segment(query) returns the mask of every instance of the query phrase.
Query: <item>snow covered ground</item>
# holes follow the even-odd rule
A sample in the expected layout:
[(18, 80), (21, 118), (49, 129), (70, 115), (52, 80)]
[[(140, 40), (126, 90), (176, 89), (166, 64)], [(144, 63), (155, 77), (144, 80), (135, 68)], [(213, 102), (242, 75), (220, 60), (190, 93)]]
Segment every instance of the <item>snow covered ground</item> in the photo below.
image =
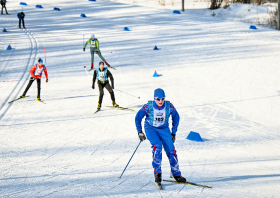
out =
[[(29, 0), (24, 8), (26, 16), (25, 22), (27, 29), (23, 31), (17, 28), (18, 21), (12, 8), (19, 11), (22, 9), (18, 1), (11, 0), (6, 4), (10, 15), (0, 15), (0, 29), (6, 28), (8, 33), (0, 33), (0, 147), (1, 154), (0, 165), (0, 197), (278, 197), (280, 192), (279, 170), (280, 128), (280, 71), (279, 64), (280, 36), (278, 31), (262, 27), (257, 30), (249, 30), (249, 24), (238, 21), (231, 21), (210, 16), (200, 16), (187, 11), (180, 15), (172, 14), (172, 10), (129, 5), (106, 1), (100, 1), (40, 0), (43, 9), (35, 8), (39, 1)], [(155, 186), (151, 162), (152, 156), (149, 142), (145, 141), (140, 146), (122, 178), (118, 179), (139, 141), (134, 123), (134, 117), (139, 108), (153, 97), (153, 90), (160, 87), (165, 90), (167, 97), (176, 107), (181, 117), (175, 145), (182, 174), (190, 181), (212, 186), (212, 189), (202, 189), (198, 187), (164, 183), (164, 191), (159, 191)], [(115, 88), (136, 96), (140, 99), (115, 91), (117, 103), (122, 106), (134, 108), (134, 112), (108, 109), (106, 105), (111, 105), (109, 94), (105, 91), (102, 111), (97, 114), (93, 114), (97, 107), (98, 89), (91, 90), (92, 71), (89, 77), (82, 66), (89, 68), (90, 62), (89, 47), (83, 52), (83, 38), (88, 39), (93, 32), (99, 38), (102, 54), (116, 70), (111, 70), (115, 79)], [(37, 85), (33, 85), (28, 93), (30, 97), (9, 105), (7, 101), (14, 99), (22, 93), (28, 81), (29, 70), (39, 57), (44, 58), (44, 46), (47, 51), (48, 85), (43, 78), (41, 98), (48, 104), (35, 103)], [(200, 133), (205, 143), (196, 143), (185, 139), (191, 130)], [(170, 173), (169, 162), (163, 154), (163, 178), (167, 179)], [(156, 78), (151, 77), (155, 70), (163, 76)], [(5, 51), (9, 43), (14, 49), (10, 51)], [(87, 14), (87, 18), (80, 18), (81, 13)], [(52, 7), (58, 7), (62, 11), (54, 11)], [(129, 27), (130, 31), (123, 31), (123, 27)], [(95, 57), (95, 65), (99, 63), (99, 58)], [(159, 47), (158, 51), (152, 50), (155, 45)]]
[[(278, 5), (277, 3), (267, 3), (262, 5), (244, 4), (232, 4), (226, 3), (229, 1), (223, 1), (220, 9), (210, 10), (211, 1), (185, 0), (184, 3), (184, 8), (186, 13), (190, 13), (199, 15), (217, 17), (221, 19), (233, 20), (245, 22), (250, 24), (266, 26), (271, 28), (276, 29), (276, 17), (275, 13)], [(124, 3), (133, 5), (137, 5), (162, 9), (182, 10), (182, 0), (111, 0), (109, 1)]]

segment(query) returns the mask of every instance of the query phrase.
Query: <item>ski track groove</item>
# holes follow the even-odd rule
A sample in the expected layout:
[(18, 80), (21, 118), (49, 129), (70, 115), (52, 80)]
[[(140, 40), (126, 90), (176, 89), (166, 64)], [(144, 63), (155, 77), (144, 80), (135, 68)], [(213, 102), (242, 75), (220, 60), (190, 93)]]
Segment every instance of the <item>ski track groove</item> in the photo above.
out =
[[(29, 38), (30, 40), (31, 46), (31, 50), (28, 62), (26, 66), (22, 75), (17, 83), (0, 108), (0, 112), (1, 111), (7, 103), (8, 105), (4, 111), (0, 116), (0, 122), (5, 115), (8, 111), (10, 107), (11, 107), (13, 103), (8, 104), (8, 102), (16, 90), (19, 86), (19, 85), (22, 81), (22, 84), (19, 89), (15, 96), (10, 100), (12, 100), (16, 99), (21, 91), (23, 87), (26, 83), (25, 79), (27, 79), (28, 78), (30, 74), (28, 72), (27, 76), (26, 74), (30, 65), (34, 63), (35, 63), (37, 54), (38, 52), (38, 44), (36, 39), (32, 33), (29, 29), (24, 30), (26, 31), (23, 30)], [(25, 76), (27, 77), (24, 77)]]
[(98, 186), (99, 188), (107, 197), (112, 197), (104, 191), (96, 182), (93, 182), (95, 186), (96, 184), (97, 188)]

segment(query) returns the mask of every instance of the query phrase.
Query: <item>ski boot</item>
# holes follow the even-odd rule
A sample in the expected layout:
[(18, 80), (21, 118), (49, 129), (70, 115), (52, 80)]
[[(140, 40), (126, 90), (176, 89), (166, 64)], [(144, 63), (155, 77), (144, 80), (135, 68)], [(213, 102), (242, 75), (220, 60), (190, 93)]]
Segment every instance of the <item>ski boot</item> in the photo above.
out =
[(25, 94), (23, 94), (19, 97), (21, 98), (25, 98)]
[(161, 183), (162, 180), (161, 173), (154, 173), (155, 181), (157, 183)]
[(95, 67), (93, 66), (95, 65), (91, 64), (91, 70)]
[(97, 110), (100, 110), (101, 108), (101, 104), (98, 104)]
[(181, 176), (173, 176), (176, 181), (179, 182), (183, 183), (187, 182), (186, 178), (185, 178)]
[(161, 184), (162, 178), (161, 177), (161, 173), (154, 173), (155, 178), (155, 182), (157, 186), (159, 189), (160, 190), (162, 190), (163, 189)]
[(114, 102), (116, 101), (114, 101), (112, 102), (113, 106), (113, 107), (118, 108), (120, 106)]
[(40, 96), (39, 98), (38, 96), (37, 101), (40, 101), (41, 102)]
[(110, 66), (106, 61), (105, 63), (109, 68)]

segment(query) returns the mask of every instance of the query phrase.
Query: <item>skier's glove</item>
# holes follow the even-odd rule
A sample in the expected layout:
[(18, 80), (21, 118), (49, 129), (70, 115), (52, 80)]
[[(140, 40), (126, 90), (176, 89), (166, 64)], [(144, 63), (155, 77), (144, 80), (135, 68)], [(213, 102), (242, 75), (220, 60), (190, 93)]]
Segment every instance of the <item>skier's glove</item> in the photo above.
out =
[(112, 89), (114, 89), (114, 85), (112, 85)]
[(172, 136), (172, 140), (174, 144), (176, 139), (176, 134), (171, 134)]
[(48, 83), (48, 77), (46, 80), (46, 83)]
[(92, 89), (96, 88), (95, 87), (93, 83), (92, 85)]
[(83, 48), (83, 51), (85, 51), (85, 48)]
[(30, 80), (32, 80), (32, 81), (37, 79), (35, 78), (37, 77), (31, 77)]
[(138, 134), (140, 141), (144, 141), (146, 138), (145, 134), (142, 132), (138, 133)]

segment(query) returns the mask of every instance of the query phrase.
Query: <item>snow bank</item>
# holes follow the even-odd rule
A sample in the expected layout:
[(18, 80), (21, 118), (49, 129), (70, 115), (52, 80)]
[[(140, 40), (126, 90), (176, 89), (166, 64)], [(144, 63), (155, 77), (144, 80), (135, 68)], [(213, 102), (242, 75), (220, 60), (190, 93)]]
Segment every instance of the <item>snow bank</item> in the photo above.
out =
[[(235, 20), (257, 25), (262, 25), (269, 26), (275, 28), (276, 26), (276, 19), (274, 15), (277, 7), (277, 3), (267, 3), (263, 5), (258, 5), (260, 6), (249, 4), (232, 4), (228, 6), (223, 5), (220, 9), (212, 10), (208, 9), (210, 6), (210, 2), (185, 1), (185, 12), (190, 12), (195, 14), (208, 16), (217, 17), (230, 20)], [(124, 3), (134, 5), (138, 5), (150, 7), (154, 7), (164, 9), (177, 9), (181, 10), (182, 6), (181, 4), (182, 0), (112, 0), (110, 1)]]

